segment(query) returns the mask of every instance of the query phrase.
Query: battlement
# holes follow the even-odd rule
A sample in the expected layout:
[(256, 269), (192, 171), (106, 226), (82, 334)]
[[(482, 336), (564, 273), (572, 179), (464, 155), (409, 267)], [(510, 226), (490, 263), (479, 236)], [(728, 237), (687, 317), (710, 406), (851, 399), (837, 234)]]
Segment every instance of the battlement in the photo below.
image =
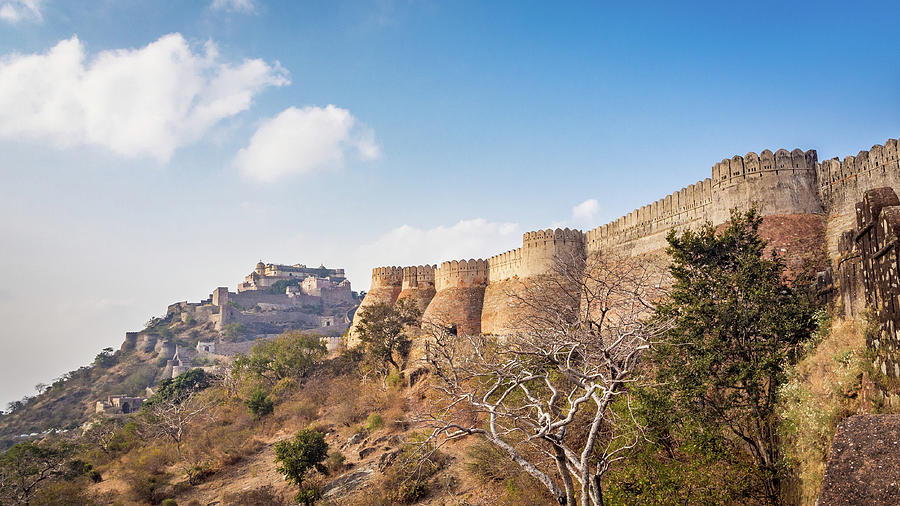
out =
[(563, 229), (556, 228), (555, 230), (549, 229), (523, 233), (523, 247), (527, 248), (541, 245), (543, 241), (579, 242), (583, 242), (583, 236), (581, 231), (576, 229), (575, 230), (567, 228)]
[(402, 267), (402, 290), (421, 287), (434, 287), (435, 283), (435, 275), (436, 265), (421, 265), (417, 266)]
[(780, 149), (775, 152), (765, 149), (758, 156), (755, 152), (750, 152), (743, 156), (736, 155), (729, 159), (724, 159), (712, 167), (712, 179), (715, 187), (732, 184), (749, 177), (760, 177), (765, 173), (774, 173), (779, 176), (784, 170), (788, 174), (793, 174), (794, 171), (815, 171), (817, 166), (817, 152), (813, 150), (803, 151), (797, 148), (790, 152), (784, 149)]
[(494, 282), (522, 275), (522, 263), (523, 259), (522, 248), (518, 248), (491, 257), (487, 260), (489, 268), (489, 281)]
[(438, 291), (448, 288), (455, 287), (464, 287), (485, 286), (488, 281), (488, 262), (482, 259), (472, 259), (468, 260), (461, 260), (445, 261), (434, 271), (435, 281), (435, 286)]
[(834, 158), (822, 161), (817, 167), (817, 180), (822, 200), (828, 205), (848, 209), (854, 205), (858, 194), (864, 189), (885, 184), (892, 186), (900, 179), (900, 150), (897, 139), (888, 139), (883, 145), (877, 144), (867, 151), (861, 151), (856, 155), (847, 156), (842, 159)]
[(403, 273), (403, 268), (398, 266), (390, 266), (386, 267), (381, 267), (373, 268), (372, 273), (372, 288), (381, 287), (394, 286), (398, 287), (402, 285)]
[(635, 247), (638, 240), (651, 237), (642, 247), (637, 247), (637, 252), (655, 250), (663, 245), (665, 233), (670, 229), (696, 225), (706, 221), (717, 223), (726, 220), (732, 208), (745, 208), (755, 204), (763, 214), (801, 214), (821, 212), (822, 206), (814, 191), (818, 163), (816, 150), (780, 149), (774, 152), (767, 149), (758, 154), (753, 152), (724, 159), (711, 167), (711, 177), (690, 185), (615, 220), (585, 233), (586, 248), (589, 253), (624, 246)]

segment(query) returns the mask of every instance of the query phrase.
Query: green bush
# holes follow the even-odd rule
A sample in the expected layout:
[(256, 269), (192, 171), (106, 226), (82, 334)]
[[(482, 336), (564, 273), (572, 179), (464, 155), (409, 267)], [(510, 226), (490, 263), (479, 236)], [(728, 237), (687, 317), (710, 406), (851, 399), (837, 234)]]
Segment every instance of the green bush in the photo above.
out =
[(254, 419), (259, 419), (273, 413), (274, 409), (274, 403), (266, 394), (264, 390), (260, 388), (256, 388), (245, 402)]
[(326, 466), (329, 472), (333, 474), (341, 472), (345, 467), (345, 463), (346, 457), (339, 451), (330, 452), (326, 461)]
[(369, 431), (373, 431), (381, 428), (384, 424), (382, 416), (377, 413), (373, 413), (368, 416), (366, 421), (365, 428)]
[(193, 369), (173, 378), (165, 379), (160, 383), (156, 392), (144, 405), (148, 407), (154, 403), (179, 397), (193, 391), (198, 391), (203, 390), (211, 386), (211, 380), (209, 375), (201, 369)]
[(298, 432), (294, 439), (282, 441), (275, 444), (277, 471), (285, 476), (285, 480), (300, 487), (295, 499), (299, 502), (310, 506), (319, 496), (319, 490), (304, 486), (304, 480), (308, 471), (314, 469), (323, 474), (327, 474), (328, 470), (322, 463), (328, 456), (328, 445), (325, 441), (323, 433), (310, 429), (305, 429)]
[(327, 356), (327, 349), (319, 336), (298, 331), (289, 331), (270, 341), (263, 341), (253, 347), (249, 355), (238, 355), (234, 362), (234, 372), (239, 375), (246, 373), (264, 380), (273, 385), (286, 378), (304, 378)]

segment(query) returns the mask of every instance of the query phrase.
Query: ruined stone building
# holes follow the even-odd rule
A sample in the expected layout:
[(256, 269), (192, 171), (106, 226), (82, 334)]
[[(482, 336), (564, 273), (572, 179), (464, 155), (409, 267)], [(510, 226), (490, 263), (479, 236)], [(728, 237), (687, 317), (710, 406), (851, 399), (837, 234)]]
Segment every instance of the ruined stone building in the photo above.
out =
[(139, 411), (143, 405), (145, 398), (137, 397), (133, 397), (122, 395), (110, 395), (106, 400), (96, 401), (95, 412), (107, 415), (123, 415)]

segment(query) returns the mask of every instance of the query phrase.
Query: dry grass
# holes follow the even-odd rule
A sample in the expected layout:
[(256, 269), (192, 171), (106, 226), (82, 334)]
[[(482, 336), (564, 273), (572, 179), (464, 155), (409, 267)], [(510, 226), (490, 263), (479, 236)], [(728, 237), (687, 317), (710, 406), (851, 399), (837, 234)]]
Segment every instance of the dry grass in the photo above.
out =
[(815, 505), (823, 477), (828, 453), (836, 426), (841, 420), (865, 407), (861, 393), (864, 374), (866, 370), (866, 355), (865, 322), (839, 319), (823, 322), (823, 330), (818, 343), (794, 369), (788, 382), (780, 391), (782, 407), (782, 434), (786, 456), (794, 468), (794, 476), (788, 488), (788, 498), (792, 504)]

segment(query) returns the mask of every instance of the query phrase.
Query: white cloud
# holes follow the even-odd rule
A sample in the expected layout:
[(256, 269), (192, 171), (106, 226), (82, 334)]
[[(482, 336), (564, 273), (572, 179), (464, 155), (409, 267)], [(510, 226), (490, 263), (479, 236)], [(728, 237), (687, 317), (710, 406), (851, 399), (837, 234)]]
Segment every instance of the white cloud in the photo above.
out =
[[(359, 247), (354, 258), (348, 266), (348, 272), (356, 279), (369, 279), (370, 269), (377, 266), (398, 265), (403, 266), (436, 263), (457, 259), (486, 258), (521, 246), (521, 229), (517, 223), (493, 222), (480, 218), (466, 220), (462, 220), (451, 226), (442, 226), (426, 229), (403, 225), (387, 232), (373, 242)], [(354, 286), (355, 289), (367, 290), (367, 281), (365, 286)]]
[(572, 208), (572, 217), (574, 221), (581, 223), (590, 223), (599, 210), (599, 202), (595, 199), (588, 199)]
[(341, 167), (348, 152), (355, 152), (362, 160), (374, 160), (380, 156), (380, 149), (375, 140), (373, 131), (360, 124), (349, 111), (332, 105), (324, 107), (289, 108), (262, 123), (253, 135), (248, 146), (237, 153), (233, 164), (246, 176), (266, 183), (285, 176)]
[(150, 156), (162, 161), (168, 161), (175, 149), (199, 139), (220, 121), (248, 109), (256, 95), (266, 87), (289, 85), (287, 73), (278, 63), (270, 64), (258, 59), (248, 59), (236, 64), (223, 61), (213, 43), (207, 41), (202, 50), (195, 51), (179, 33), (166, 35), (142, 48), (102, 51), (89, 60), (82, 44), (77, 37), (62, 41), (44, 54), (10, 54), (0, 60), (0, 136), (15, 139), (24, 137), (49, 140), (58, 146), (87, 145), (99, 146), (126, 157)]
[(16, 23), (23, 21), (42, 22), (43, 18), (41, 11), (41, 6), (42, 0), (5, 0), (0, 3), (0, 19), (9, 23)]
[(215, 10), (221, 10), (237, 12), (251, 13), (255, 11), (256, 7), (254, 0), (213, 0), (210, 7)]

